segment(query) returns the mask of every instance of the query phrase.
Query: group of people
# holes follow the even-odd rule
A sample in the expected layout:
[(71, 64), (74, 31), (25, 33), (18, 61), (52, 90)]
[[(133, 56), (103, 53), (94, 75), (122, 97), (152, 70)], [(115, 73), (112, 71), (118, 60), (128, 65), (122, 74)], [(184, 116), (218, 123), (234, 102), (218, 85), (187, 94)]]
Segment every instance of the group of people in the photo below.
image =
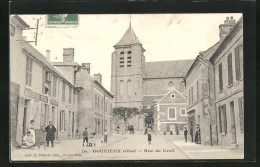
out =
[[(198, 123), (196, 126), (195, 139), (196, 140), (194, 140), (196, 144), (201, 144), (201, 141), (200, 128)], [(185, 126), (184, 133), (185, 142), (187, 142), (187, 138), (188, 132), (187, 128)], [(190, 132), (191, 138), (191, 142), (193, 142), (193, 129), (191, 126)]]
[[(22, 145), (21, 147), (24, 148), (31, 148), (37, 144), (39, 148), (41, 142), (39, 141), (40, 140), (36, 141), (35, 129), (34, 124), (35, 123), (34, 120), (31, 120), (30, 122), (29, 129), (26, 134), (27, 135), (23, 136)], [(49, 121), (49, 125), (44, 128), (42, 126), (41, 130), (45, 133), (44, 134), (46, 133), (46, 137), (47, 147), (49, 147), (49, 142), (51, 142), (51, 147), (54, 147), (55, 134), (56, 130), (55, 126), (54, 126), (52, 121)]]
[[(86, 146), (91, 146), (89, 147), (96, 146), (96, 142), (95, 141), (96, 137), (96, 133), (94, 132), (89, 133), (87, 128), (86, 127), (83, 133), (83, 147), (86, 142)], [(101, 142), (106, 143), (107, 143), (108, 137), (108, 133), (106, 129), (104, 131), (104, 140)]]

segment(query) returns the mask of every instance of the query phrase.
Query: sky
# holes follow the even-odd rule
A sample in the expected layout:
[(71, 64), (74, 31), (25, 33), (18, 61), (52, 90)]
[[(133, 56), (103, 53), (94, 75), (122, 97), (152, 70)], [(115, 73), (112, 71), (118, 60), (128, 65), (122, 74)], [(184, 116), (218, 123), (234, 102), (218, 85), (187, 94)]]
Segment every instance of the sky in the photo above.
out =
[[(50, 50), (51, 61), (59, 62), (63, 61), (63, 48), (75, 48), (75, 54), (74, 61), (78, 63), (91, 63), (91, 75), (98, 73), (102, 73), (102, 83), (105, 88), (110, 90), (111, 69), (111, 55), (114, 50), (113, 46), (120, 40), (128, 28), (131, 20), (131, 25), (136, 35), (146, 51), (144, 54), (146, 58), (146, 62), (174, 60), (193, 59), (197, 56), (200, 51), (204, 51), (219, 41), (219, 25), (224, 23), (225, 18), (232, 16), (237, 21), (243, 14), (235, 13), (219, 13), (217, 14), (132, 14), (130, 20), (130, 14), (102, 14), (96, 15), (92, 14), (84, 15), (79, 15), (79, 26), (74, 28), (49, 28), (45, 27), (45, 23), (46, 15), (18, 15), (31, 27), (35, 27), (36, 21), (33, 19), (41, 18), (39, 29), (38, 43), (36, 47), (33, 42), (31, 44), (45, 56), (46, 50)], [(33, 39), (35, 30), (28, 30), (23, 32), (23, 36), (26, 36), (28, 41)]]

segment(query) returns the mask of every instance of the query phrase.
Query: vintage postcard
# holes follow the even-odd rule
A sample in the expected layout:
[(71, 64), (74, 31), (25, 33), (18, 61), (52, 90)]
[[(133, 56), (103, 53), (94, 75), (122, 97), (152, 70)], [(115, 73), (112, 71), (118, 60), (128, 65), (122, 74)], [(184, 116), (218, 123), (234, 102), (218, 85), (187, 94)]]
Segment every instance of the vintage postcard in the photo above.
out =
[(163, 160), (226, 159), (244, 159), (244, 92), (243, 39), (243, 13), (164, 14), (64, 14), (26, 15), (10, 15), (10, 157), (10, 161), (47, 161), (104, 160)]

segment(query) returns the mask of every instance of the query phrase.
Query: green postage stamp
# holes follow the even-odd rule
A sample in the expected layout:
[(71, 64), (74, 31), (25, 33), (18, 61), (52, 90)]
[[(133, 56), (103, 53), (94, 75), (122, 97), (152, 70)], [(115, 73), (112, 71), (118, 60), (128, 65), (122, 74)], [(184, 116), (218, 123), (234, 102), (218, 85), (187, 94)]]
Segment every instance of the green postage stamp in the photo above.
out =
[(48, 14), (46, 17), (46, 27), (51, 27), (49, 28), (54, 27), (54, 28), (57, 27), (65, 27), (63, 28), (70, 27), (77, 27), (79, 24), (79, 18), (78, 14)]

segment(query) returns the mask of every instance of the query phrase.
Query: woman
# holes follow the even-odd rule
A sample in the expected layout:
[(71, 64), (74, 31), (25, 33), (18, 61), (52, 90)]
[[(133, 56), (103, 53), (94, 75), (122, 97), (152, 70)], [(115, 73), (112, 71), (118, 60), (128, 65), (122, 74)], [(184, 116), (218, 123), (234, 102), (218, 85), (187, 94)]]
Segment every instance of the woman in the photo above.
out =
[(152, 131), (150, 127), (147, 129), (148, 139), (148, 143), (151, 144), (151, 140), (152, 136), (151, 135), (151, 131)]
[(196, 145), (197, 144), (201, 144), (201, 140), (200, 131), (199, 125), (197, 123), (196, 127), (195, 140)]
[(33, 144), (35, 144), (35, 135), (34, 124), (34, 120), (32, 120), (30, 121), (29, 130), (31, 133)]

